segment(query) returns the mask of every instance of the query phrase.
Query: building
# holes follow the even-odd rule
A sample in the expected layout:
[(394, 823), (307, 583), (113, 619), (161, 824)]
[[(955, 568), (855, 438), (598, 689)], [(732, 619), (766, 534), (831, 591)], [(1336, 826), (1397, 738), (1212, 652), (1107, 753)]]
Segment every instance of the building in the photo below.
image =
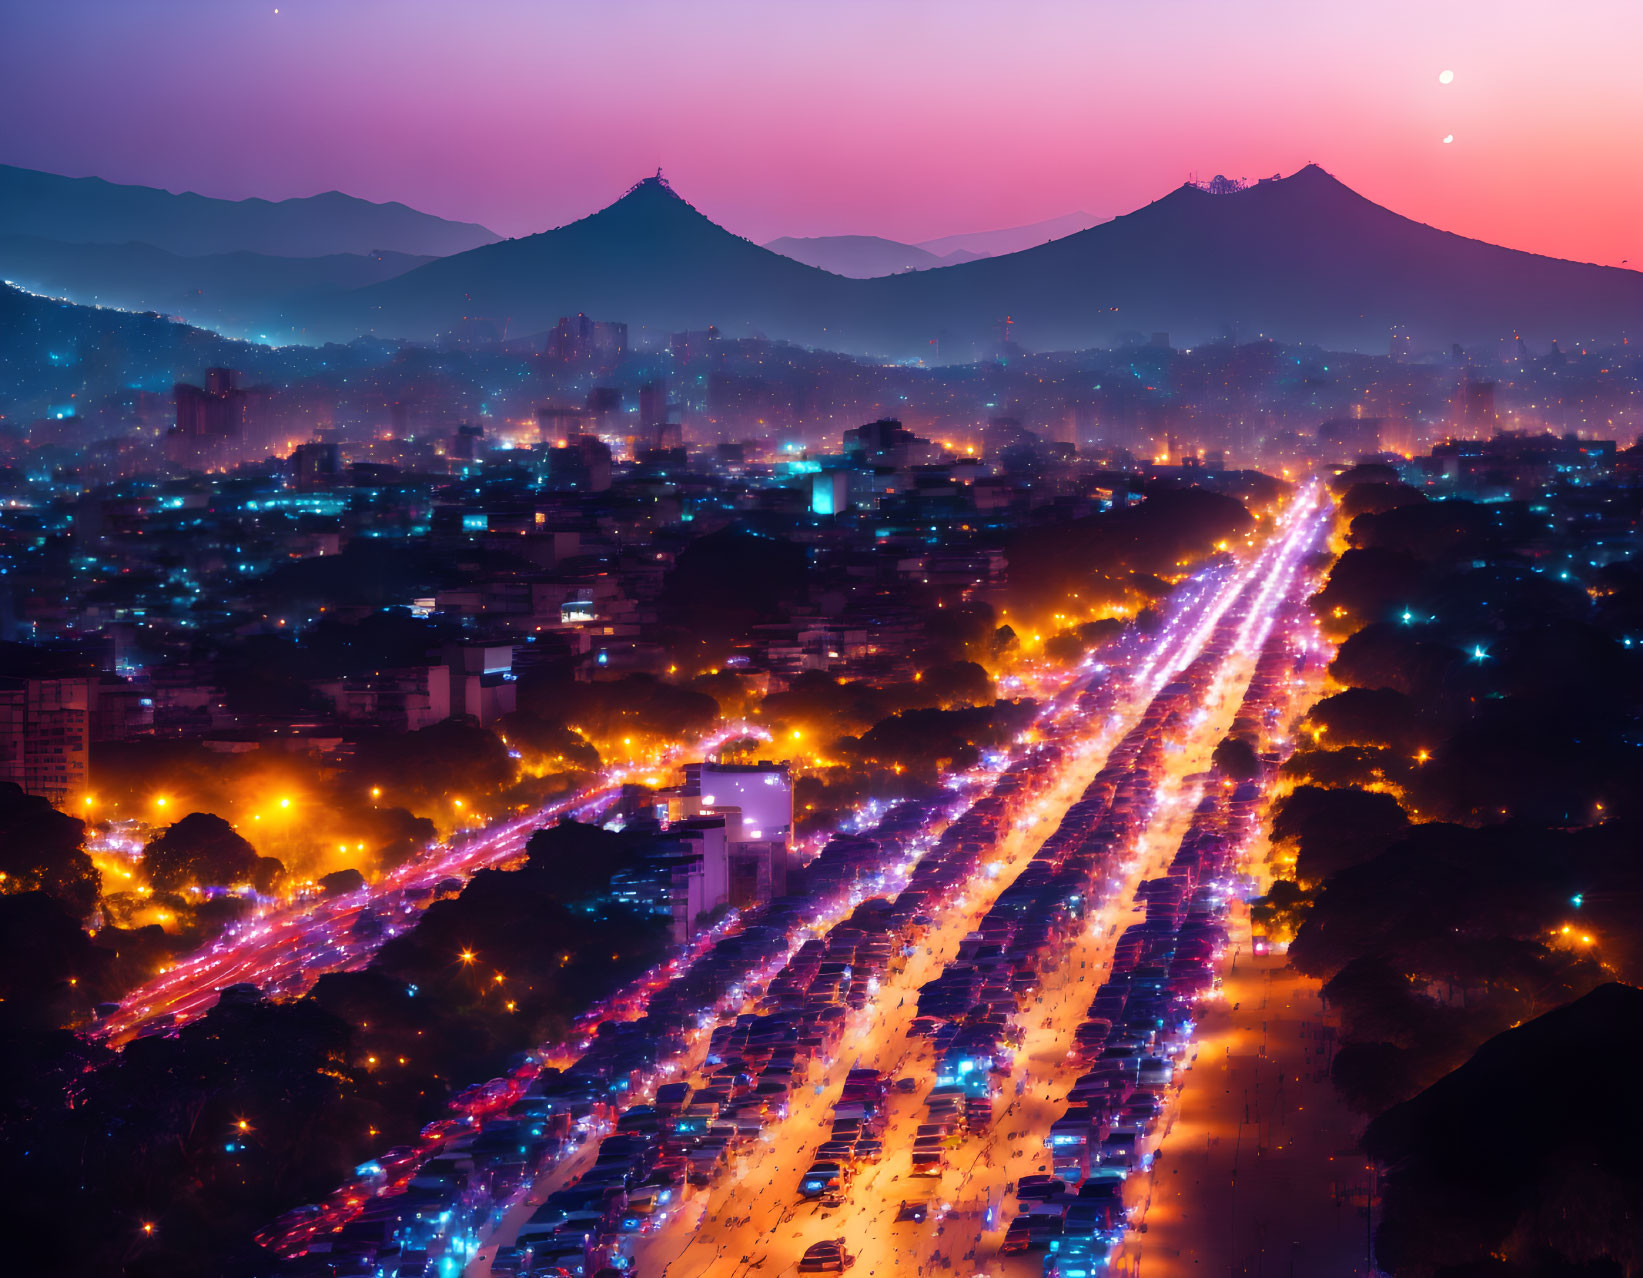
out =
[(571, 365), (614, 365), (626, 355), (628, 344), (628, 327), (626, 323), (594, 321), (584, 313), (573, 317), (563, 317), (549, 333), (544, 352), (550, 360)]
[(61, 809), (85, 795), (88, 783), (91, 694), (92, 679), (81, 677), (58, 678), (0, 677), (0, 780), (13, 781), (28, 793), (43, 796)]
[(563, 406), (547, 405), (536, 408), (535, 414), (540, 442), (558, 445), (568, 443), (571, 439), (584, 433), (588, 415), (584, 409)]
[(612, 480), (612, 456), (609, 447), (593, 435), (577, 435), (563, 445), (546, 449), (547, 483), (553, 489), (586, 492), (603, 492), (609, 490)]
[(850, 489), (850, 473), (842, 470), (816, 472), (810, 475), (811, 487), (811, 511), (820, 515), (835, 515), (845, 512), (851, 506)]
[(175, 422), (165, 439), (167, 459), (179, 466), (209, 466), (235, 453), (245, 435), (247, 394), (237, 386), (237, 374), (230, 368), (207, 369), (204, 388), (185, 383), (174, 385)]
[(729, 848), (726, 818), (710, 816), (684, 819), (645, 835), (635, 863), (612, 876), (608, 896), (613, 901), (668, 920), (673, 942), (684, 944), (730, 903)]
[(743, 765), (708, 762), (685, 764), (686, 783), (675, 795), (681, 817), (715, 816), (725, 819), (728, 839), (729, 901), (740, 908), (784, 895), (792, 849), (793, 819), (793, 784), (787, 763), (762, 762)]

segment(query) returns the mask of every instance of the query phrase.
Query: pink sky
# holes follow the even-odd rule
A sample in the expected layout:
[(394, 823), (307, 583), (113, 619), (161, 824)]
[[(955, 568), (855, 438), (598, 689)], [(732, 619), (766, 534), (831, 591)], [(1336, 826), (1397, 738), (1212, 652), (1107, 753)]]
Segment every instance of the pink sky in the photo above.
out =
[(784, 234), (874, 233), (905, 240), (1031, 222), (1080, 208), (1099, 215), (1130, 210), (1196, 174), (1264, 176), (1315, 161), (1375, 201), (1445, 229), (1555, 256), (1643, 266), (1643, 5), (1633, 0), (1339, 3), (1335, 0), (1098, 0), (977, 2), (741, 0), (278, 0), (58, 0), (10, 8), (0, 62), (0, 162), (231, 197), (301, 195), (332, 188), (523, 234), (584, 216), (660, 164), (679, 191), (715, 220), (758, 241)]

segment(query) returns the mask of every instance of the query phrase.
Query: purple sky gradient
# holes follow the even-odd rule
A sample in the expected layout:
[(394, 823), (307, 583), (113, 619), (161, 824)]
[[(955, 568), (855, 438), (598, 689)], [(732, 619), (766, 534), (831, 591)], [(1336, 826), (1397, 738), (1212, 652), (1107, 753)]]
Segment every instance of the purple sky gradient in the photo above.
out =
[(661, 164), (679, 192), (723, 225), (758, 241), (785, 234), (873, 233), (906, 240), (1025, 223), (1081, 208), (1100, 215), (1130, 210), (1196, 174), (1269, 175), (1315, 161), (1375, 201), (1449, 230), (1557, 256), (1643, 266), (1643, 5), (1634, 0), (1344, 3), (1333, 0), (1067, 0), (1060, 2), (713, 0), (266, 0), (57, 0), (8, 4), (0, 50), (0, 162), (229, 197), (303, 195), (334, 188), (522, 234), (582, 217)]

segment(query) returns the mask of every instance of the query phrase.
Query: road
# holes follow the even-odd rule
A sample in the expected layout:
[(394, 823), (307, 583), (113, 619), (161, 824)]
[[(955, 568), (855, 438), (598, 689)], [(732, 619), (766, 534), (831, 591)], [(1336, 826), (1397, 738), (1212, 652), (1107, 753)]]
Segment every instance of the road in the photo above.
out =
[(1341, 1102), (1327, 1075), (1334, 1048), (1334, 1023), (1322, 1007), (1317, 983), (1297, 974), (1281, 955), (1252, 956), (1246, 910), (1238, 909), (1233, 918), (1233, 955), (1224, 974), (1223, 997), (1210, 1005), (1194, 1037), (1196, 1053), (1172, 1113), (1151, 1184), (1137, 1206), (1147, 1232), (1133, 1231), (1112, 1265), (1114, 1274), (1164, 1278), (1209, 1274), (1234, 1278), (1289, 1274), (1338, 1278), (1365, 1273), (1365, 1224), (1363, 1203), (1370, 1173), (1355, 1147), (1362, 1120)]
[[(1067, 1060), (1073, 1033), (1111, 958), (1114, 938), (1132, 919), (1134, 887), (1166, 868), (1192, 815), (1199, 775), (1237, 712), (1259, 653), (1264, 629), (1292, 587), (1297, 565), (1320, 531), (1318, 495), (1308, 492), (1303, 511), (1184, 618), (1136, 674), (1125, 711), (1101, 724), (1085, 724), (1056, 786), (997, 847), (998, 875), (972, 882), (958, 906), (940, 914), (909, 963), (888, 973), (874, 1001), (850, 1020), (841, 1051), (813, 1071), (808, 1088), (797, 1090), (787, 1117), (770, 1125), (717, 1182), (687, 1200), (655, 1229), (635, 1237), (629, 1248), (633, 1267), (646, 1278), (791, 1273), (811, 1242), (840, 1237), (857, 1259), (853, 1272), (873, 1276), (949, 1259), (954, 1271), (1037, 1272), (1040, 1257), (998, 1257), (997, 1250), (1007, 1218), (1004, 1187), (1026, 1172), (1048, 1168), (1044, 1137), (1079, 1069)], [(1007, 1091), (988, 1132), (964, 1140), (941, 1179), (910, 1177), (910, 1150), (934, 1071), (930, 1045), (907, 1037), (920, 985), (934, 977), (1100, 767), (1107, 750), (1140, 715), (1153, 695), (1200, 652), (1239, 591), (1253, 584), (1261, 591), (1186, 731), (1167, 756), (1156, 811), (1123, 868), (1124, 887), (1100, 906), (1046, 981), (1040, 999), (1017, 1018), (1025, 1033), (1013, 1077), (1026, 1079), (1019, 1096)], [(891, 1093), (882, 1161), (859, 1170), (837, 1210), (797, 1199), (797, 1183), (824, 1137), (846, 1072), (858, 1064), (917, 1079), (916, 1094)], [(560, 1167), (541, 1183), (487, 1239), (469, 1274), (485, 1278), (490, 1253), (511, 1241), (530, 1206), (567, 1178)], [(903, 1199), (926, 1199), (943, 1206), (923, 1224), (894, 1222)]]
[[(325, 972), (362, 968), (386, 939), (412, 925), (416, 913), (427, 903), (426, 892), (445, 879), (466, 880), (479, 869), (504, 863), (522, 854), (533, 832), (563, 816), (583, 815), (605, 805), (629, 775), (643, 775), (672, 766), (689, 754), (712, 751), (720, 742), (757, 731), (738, 722), (722, 728), (704, 741), (672, 745), (650, 763), (608, 770), (582, 789), (521, 816), (511, 816), (433, 846), (429, 852), (345, 897), (304, 900), (282, 902), (129, 993), (115, 1013), (97, 1025), (95, 1035), (117, 1048), (135, 1037), (196, 1019), (214, 1005), (221, 990), (237, 983), (253, 983), (266, 993), (288, 996), (302, 993)], [(366, 912), (383, 915), (386, 925), (380, 934), (354, 935), (355, 926)]]

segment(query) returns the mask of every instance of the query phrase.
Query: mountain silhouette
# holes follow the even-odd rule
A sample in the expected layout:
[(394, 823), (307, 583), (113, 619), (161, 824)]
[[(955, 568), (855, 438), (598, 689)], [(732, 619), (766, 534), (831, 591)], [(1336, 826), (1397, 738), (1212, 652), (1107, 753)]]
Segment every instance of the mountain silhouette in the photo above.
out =
[(583, 312), (659, 334), (718, 323), (738, 332), (760, 331), (825, 344), (830, 315), (848, 315), (853, 282), (769, 251), (716, 225), (677, 195), (660, 177), (642, 180), (619, 200), (594, 214), (554, 230), (493, 244), (427, 264), (396, 278), (334, 299), (315, 325), (323, 337), (372, 331), (385, 336), (431, 337), (469, 318), (485, 318), (515, 336), (547, 329), (561, 316)]
[(72, 243), (145, 243), (173, 253), (195, 255), (244, 251), (292, 257), (383, 251), (432, 256), (462, 252), (498, 238), (477, 224), (447, 221), (397, 203), (376, 204), (336, 192), (272, 202), (264, 199), (226, 200), (141, 186), (116, 184), (97, 178), (75, 178), (0, 164), (0, 234), (34, 236)]
[(954, 234), (917, 242), (916, 247), (951, 261), (954, 254), (962, 253), (978, 257), (996, 256), (1021, 251), (1093, 227), (1106, 219), (1082, 211), (1078, 211), (1035, 223), (989, 231)]
[(881, 278), (845, 279), (775, 254), (712, 223), (656, 177), (640, 183), (615, 204), (567, 226), (448, 257), (315, 306), (309, 337), (346, 338), (364, 333), (426, 339), (472, 316), (489, 319), (515, 336), (539, 331), (574, 312), (628, 322), (637, 335), (714, 324), (728, 334), (759, 333), (800, 343), (882, 357), (926, 356), (936, 340), (945, 358), (967, 359), (987, 350), (1001, 320), (1010, 316), (1017, 341), (1033, 350), (1106, 346), (1125, 333), (1164, 331), (1185, 346), (1231, 334), (1383, 353), (1394, 325), (1427, 346), (1514, 338), (1600, 342), (1643, 330), (1643, 274), (1514, 251), (1438, 230), (1377, 206), (1313, 165), (1294, 174), (1221, 195), (1186, 185), (1128, 215), (1022, 252)]
[(284, 316), (312, 295), (335, 293), (391, 278), (433, 259), (429, 257), (389, 252), (292, 257), (243, 252), (182, 256), (143, 243), (78, 244), (32, 236), (0, 235), (0, 278), (40, 294), (137, 312), (154, 311), (235, 336), (291, 340)]
[(838, 275), (854, 278), (870, 278), (909, 270), (928, 269), (949, 263), (942, 257), (914, 245), (870, 235), (838, 235), (814, 237), (781, 237), (763, 245), (769, 250)]
[(782, 237), (766, 243), (764, 247), (810, 265), (851, 278), (871, 278), (914, 269), (925, 269), (1021, 251), (1098, 224), (1102, 219), (1081, 211), (1032, 224), (981, 232), (955, 234), (911, 244), (876, 236), (848, 235), (810, 237)]

